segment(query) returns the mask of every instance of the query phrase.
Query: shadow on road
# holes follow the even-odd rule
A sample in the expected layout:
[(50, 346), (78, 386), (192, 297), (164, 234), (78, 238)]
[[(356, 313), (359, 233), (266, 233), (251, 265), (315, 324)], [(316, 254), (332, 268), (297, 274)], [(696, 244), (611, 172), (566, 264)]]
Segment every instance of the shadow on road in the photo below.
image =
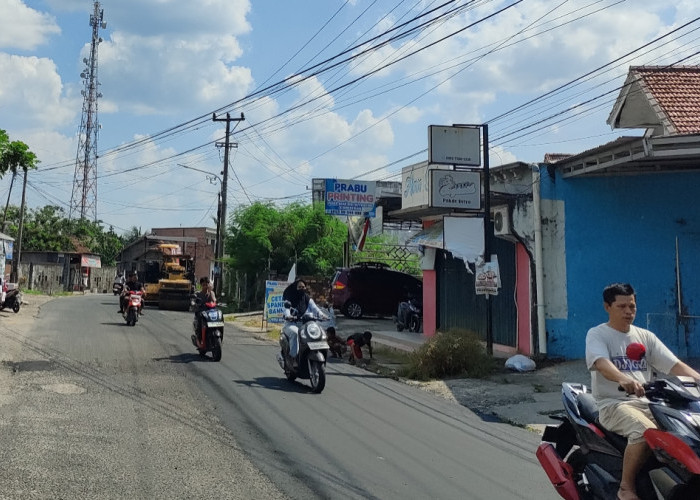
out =
[(197, 353), (180, 353), (182, 354), (173, 355), (166, 357), (156, 358), (152, 358), (153, 361), (168, 361), (172, 363), (179, 363), (202, 362), (213, 362), (212, 358), (207, 356), (201, 356)]
[(259, 387), (287, 392), (300, 393), (312, 393), (311, 386), (305, 385), (298, 381), (290, 382), (284, 378), (280, 377), (260, 377), (250, 380), (235, 380), (232, 382), (250, 387)]

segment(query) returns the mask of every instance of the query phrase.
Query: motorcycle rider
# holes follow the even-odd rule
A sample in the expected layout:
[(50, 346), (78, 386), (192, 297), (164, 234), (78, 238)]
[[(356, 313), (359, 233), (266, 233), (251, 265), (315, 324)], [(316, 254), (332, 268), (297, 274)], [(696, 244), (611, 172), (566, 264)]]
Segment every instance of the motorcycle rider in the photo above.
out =
[[(143, 291), (143, 284), (137, 280), (137, 273), (131, 270), (128, 274), (128, 278), (124, 285), (123, 291), (120, 296), (120, 308), (119, 313), (123, 313), (127, 305), (130, 290), (131, 291)], [(139, 310), (139, 314), (143, 316), (143, 309), (142, 306)]]
[[(604, 428), (628, 438), (628, 442), (623, 458), (622, 476), (617, 496), (618, 500), (638, 500), (635, 484), (637, 475), (652, 452), (643, 436), (645, 429), (657, 427), (649, 409), (649, 400), (643, 397), (645, 392), (642, 384), (651, 380), (653, 371), (679, 376), (690, 376), (700, 381), (700, 374), (677, 358), (652, 332), (632, 325), (636, 314), (636, 294), (631, 284), (613, 283), (603, 290), (603, 306), (609, 317), (608, 322), (591, 328), (586, 335), (586, 364), (591, 373), (591, 388), (599, 409), (599, 421)], [(642, 343), (646, 348), (646, 357), (638, 362), (627, 358), (626, 347), (632, 343)], [(635, 395), (639, 398), (631, 399), (625, 394)], [(618, 385), (624, 389), (624, 393), (618, 390)]]
[(201, 345), (204, 345), (206, 341), (206, 330), (202, 328), (200, 313), (204, 308), (206, 303), (212, 302), (216, 304), (216, 299), (212, 284), (208, 276), (204, 276), (200, 278), (200, 290), (197, 294), (197, 298), (199, 299), (199, 304), (195, 309), (195, 319), (197, 323), (197, 332), (201, 333)]
[(295, 361), (298, 354), (299, 345), (298, 338), (299, 327), (293, 323), (297, 319), (292, 315), (291, 308), (296, 309), (298, 316), (301, 317), (307, 312), (311, 313), (316, 317), (322, 320), (330, 319), (318, 307), (308, 293), (306, 283), (301, 279), (294, 282), (293, 286), (288, 287), (283, 296), (285, 303), (288, 301), (291, 307), (285, 307), (284, 312), (284, 320), (290, 323), (283, 327), (283, 331), (285, 331), (289, 340), (289, 354)]

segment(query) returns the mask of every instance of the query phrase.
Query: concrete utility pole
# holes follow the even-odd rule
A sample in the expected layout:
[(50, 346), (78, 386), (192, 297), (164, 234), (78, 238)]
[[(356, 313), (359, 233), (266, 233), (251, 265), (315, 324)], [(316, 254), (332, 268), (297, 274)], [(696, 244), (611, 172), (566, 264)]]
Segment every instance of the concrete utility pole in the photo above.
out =
[(215, 276), (215, 280), (214, 284), (215, 294), (219, 297), (221, 293), (223, 276), (223, 265), (224, 241), (226, 233), (227, 209), (226, 205), (227, 193), (228, 166), (229, 164), (229, 150), (231, 146), (230, 139), (231, 130), (230, 125), (231, 121), (240, 122), (245, 119), (243, 113), (240, 114), (240, 118), (232, 118), (228, 112), (224, 118), (217, 118), (215, 113), (212, 114), (213, 121), (217, 122), (226, 122), (224, 149), (224, 167), (222, 172), (223, 176), (221, 195), (221, 205), (218, 228), (216, 254), (215, 256), (218, 268), (218, 272)]

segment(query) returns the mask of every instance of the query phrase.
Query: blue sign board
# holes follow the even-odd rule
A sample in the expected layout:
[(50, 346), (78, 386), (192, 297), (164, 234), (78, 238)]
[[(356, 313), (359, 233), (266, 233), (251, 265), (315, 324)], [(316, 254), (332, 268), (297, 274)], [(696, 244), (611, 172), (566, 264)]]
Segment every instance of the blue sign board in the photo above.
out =
[(376, 212), (376, 181), (368, 181), (325, 179), (325, 212), (329, 215), (374, 217)]

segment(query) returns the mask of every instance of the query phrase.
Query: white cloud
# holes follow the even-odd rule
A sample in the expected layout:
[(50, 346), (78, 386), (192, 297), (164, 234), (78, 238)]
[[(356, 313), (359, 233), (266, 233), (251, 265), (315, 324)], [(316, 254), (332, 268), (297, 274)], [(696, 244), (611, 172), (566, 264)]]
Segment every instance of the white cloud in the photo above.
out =
[(8, 48), (24, 50), (32, 50), (39, 46), (47, 43), (50, 36), (59, 34), (61, 30), (53, 16), (39, 12), (29, 7), (19, 0), (0, 0), (0, 38), (0, 48)]
[(73, 120), (80, 108), (80, 101), (68, 99), (62, 94), (63, 86), (54, 62), (48, 58), (25, 57), (0, 53), (0, 83), (0, 111), (4, 117), (3, 124), (7, 129), (23, 129), (41, 126), (48, 129), (65, 126)]

